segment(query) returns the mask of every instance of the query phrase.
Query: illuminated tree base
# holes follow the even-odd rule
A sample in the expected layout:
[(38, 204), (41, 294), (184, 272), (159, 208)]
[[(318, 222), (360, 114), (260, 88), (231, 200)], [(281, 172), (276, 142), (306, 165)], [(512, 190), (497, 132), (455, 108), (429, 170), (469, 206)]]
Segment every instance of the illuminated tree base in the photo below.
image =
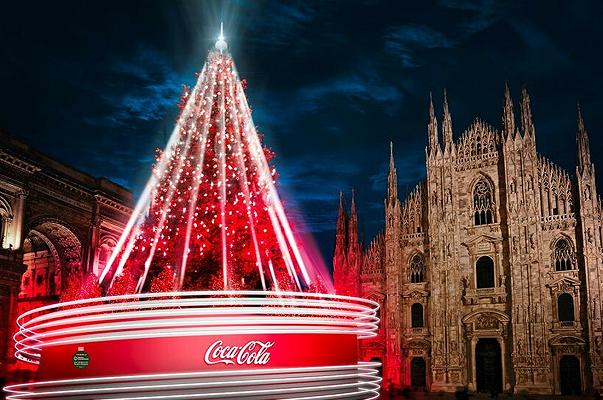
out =
[(358, 340), (375, 336), (379, 321), (376, 315), (378, 305), (372, 301), (351, 297), (293, 292), (222, 291), (218, 292), (198, 292), (152, 293), (81, 300), (39, 308), (24, 314), (18, 318), (19, 331), (16, 336), (16, 356), (25, 361), (39, 365), (38, 382), (7, 386), (8, 399), (157, 399), (162, 398), (185, 399), (193, 398), (308, 399), (372, 399), (378, 397), (380, 378), (377, 374), (378, 363), (358, 362)]

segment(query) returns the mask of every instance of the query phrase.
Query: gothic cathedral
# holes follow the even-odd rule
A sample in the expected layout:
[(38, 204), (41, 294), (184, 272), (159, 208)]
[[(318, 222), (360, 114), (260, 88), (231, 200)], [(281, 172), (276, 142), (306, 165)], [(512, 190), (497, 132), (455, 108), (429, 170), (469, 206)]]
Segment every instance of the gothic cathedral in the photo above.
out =
[(587, 132), (581, 113), (578, 109), (576, 176), (572, 177), (537, 152), (529, 95), (523, 89), (520, 104), (520, 127), (517, 123), (508, 86), (505, 90), (501, 129), (496, 129), (478, 119), (457, 140), (453, 139), (452, 121), (445, 94), (440, 130), (430, 101), (426, 161), (427, 176), (402, 203), (398, 197), (396, 171), (392, 152), (390, 159), (384, 231), (375, 237), (366, 250), (359, 244), (355, 205), (352, 198), (350, 217), (340, 202), (334, 258), (334, 278), (338, 294), (359, 295), (381, 303), (381, 326), (378, 336), (360, 348), (363, 359), (382, 361), (384, 386), (412, 387), (432, 391), (453, 391), (464, 386), (471, 391), (576, 394), (603, 390), (603, 258), (602, 203), (597, 194)]

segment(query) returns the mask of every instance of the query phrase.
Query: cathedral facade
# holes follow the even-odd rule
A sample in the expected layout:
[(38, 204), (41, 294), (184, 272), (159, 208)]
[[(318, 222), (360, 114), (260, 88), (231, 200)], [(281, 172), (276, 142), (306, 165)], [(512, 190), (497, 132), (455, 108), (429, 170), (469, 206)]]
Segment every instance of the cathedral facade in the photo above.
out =
[(426, 178), (404, 199), (399, 199), (393, 153), (390, 157), (384, 228), (365, 249), (358, 241), (356, 208), (353, 199), (349, 217), (340, 203), (334, 259), (334, 279), (338, 293), (363, 296), (381, 304), (381, 326), (377, 337), (363, 344), (360, 350), (364, 360), (381, 360), (384, 386), (412, 387), (432, 391), (453, 391), (464, 386), (471, 391), (558, 394), (576, 394), (603, 390), (603, 259), (602, 204), (597, 192), (587, 133), (580, 110), (578, 115), (576, 172), (573, 177), (538, 153), (528, 93), (523, 89), (517, 118), (510, 92), (505, 88), (501, 128), (495, 128), (477, 119), (456, 141), (453, 137), (452, 120), (444, 93), (443, 115), (439, 122), (430, 101), (426, 158)]

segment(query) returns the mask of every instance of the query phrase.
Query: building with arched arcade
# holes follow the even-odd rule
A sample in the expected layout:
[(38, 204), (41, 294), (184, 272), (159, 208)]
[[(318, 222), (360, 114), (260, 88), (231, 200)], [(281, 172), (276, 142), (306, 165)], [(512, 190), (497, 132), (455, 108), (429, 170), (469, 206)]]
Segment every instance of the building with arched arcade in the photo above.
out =
[(0, 132), (0, 350), (0, 371), (5, 375), (19, 368), (14, 365), (12, 336), (15, 330), (15, 320), (18, 315), (33, 308), (57, 302), (68, 278), (74, 274), (101, 273), (131, 212), (132, 194), (127, 190), (105, 178), (96, 178), (76, 170), (37, 151), (8, 134)]
[(403, 201), (398, 198), (396, 170), (392, 150), (385, 207), (385, 227), (364, 250), (358, 242), (356, 209), (353, 200), (350, 217), (340, 205), (334, 261), (335, 286), (340, 294), (358, 295), (378, 301), (382, 305), (380, 335), (362, 345), (361, 354), (367, 360), (375, 359), (383, 362), (384, 385), (410, 386), (432, 391), (453, 391), (460, 387), (482, 392), (503, 391), (540, 393), (575, 394), (603, 390), (603, 257), (602, 206), (597, 191), (587, 132), (579, 111), (577, 131), (577, 167), (573, 177), (538, 153), (528, 93), (523, 90), (517, 121), (510, 93), (506, 87), (501, 128), (495, 128), (478, 119), (455, 141), (447, 101), (444, 95), (443, 118), (436, 119), (434, 108), (430, 103), (426, 157), (427, 177)]

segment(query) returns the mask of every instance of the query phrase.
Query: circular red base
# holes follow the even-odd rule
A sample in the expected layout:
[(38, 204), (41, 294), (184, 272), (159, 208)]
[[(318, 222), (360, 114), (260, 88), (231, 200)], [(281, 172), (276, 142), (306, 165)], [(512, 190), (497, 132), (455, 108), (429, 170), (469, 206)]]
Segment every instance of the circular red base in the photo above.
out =
[(5, 387), (10, 399), (32, 398), (55, 399), (74, 399), (243, 398), (266, 399), (271, 398), (304, 399), (343, 398), (366, 399), (378, 397), (380, 379), (377, 374), (378, 363), (358, 363), (358, 339), (374, 336), (379, 322), (376, 316), (377, 304), (367, 300), (349, 297), (308, 293), (242, 292), (180, 292), (123, 296), (83, 300), (44, 307), (26, 313), (18, 318), (20, 330), (16, 337), (16, 356), (25, 361), (40, 364), (37, 382)]

